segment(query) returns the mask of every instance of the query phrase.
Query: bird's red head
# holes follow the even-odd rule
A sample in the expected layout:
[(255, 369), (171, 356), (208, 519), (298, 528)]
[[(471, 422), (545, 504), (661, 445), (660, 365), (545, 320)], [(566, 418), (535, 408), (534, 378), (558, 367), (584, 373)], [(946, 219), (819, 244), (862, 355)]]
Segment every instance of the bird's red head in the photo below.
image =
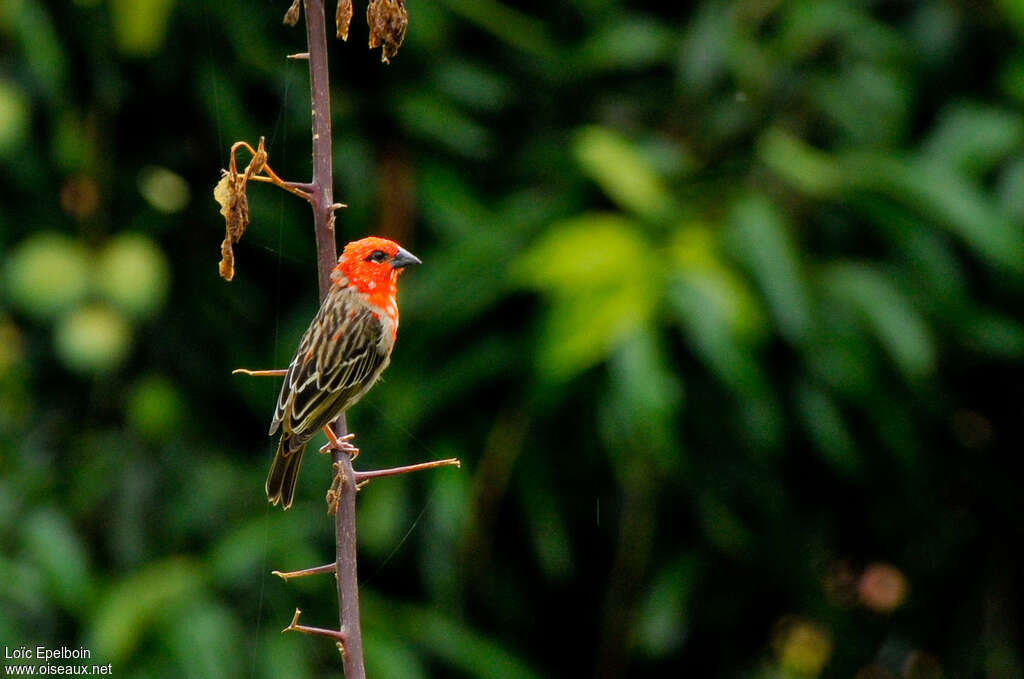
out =
[(340, 285), (348, 284), (356, 287), (359, 291), (368, 295), (371, 304), (383, 308), (388, 308), (389, 302), (393, 303), (398, 276), (407, 265), (420, 263), (419, 259), (393, 241), (378, 237), (366, 237), (346, 244), (335, 269), (335, 282)]

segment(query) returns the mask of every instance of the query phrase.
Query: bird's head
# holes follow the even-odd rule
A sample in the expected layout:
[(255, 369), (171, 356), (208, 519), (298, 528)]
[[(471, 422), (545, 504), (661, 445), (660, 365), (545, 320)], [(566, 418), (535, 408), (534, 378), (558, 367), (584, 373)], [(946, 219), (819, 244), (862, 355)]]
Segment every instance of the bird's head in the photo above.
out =
[(382, 300), (394, 294), (396, 280), (398, 276), (407, 265), (422, 263), (419, 259), (393, 241), (378, 237), (368, 237), (348, 243), (341, 254), (333, 277), (337, 283), (343, 285), (342, 275), (349, 285), (354, 285), (359, 291), (370, 295), (371, 301), (378, 297)]

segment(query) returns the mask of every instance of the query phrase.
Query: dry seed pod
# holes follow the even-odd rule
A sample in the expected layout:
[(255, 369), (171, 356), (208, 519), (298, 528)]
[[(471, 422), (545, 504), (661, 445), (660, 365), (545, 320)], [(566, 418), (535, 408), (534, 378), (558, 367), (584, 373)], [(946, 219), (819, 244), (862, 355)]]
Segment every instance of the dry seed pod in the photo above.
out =
[(382, 46), (382, 62), (389, 63), (391, 58), (395, 56), (404, 39), (408, 25), (408, 13), (406, 9), (404, 0), (370, 0), (367, 10), (367, 21), (370, 29), (369, 42), (370, 49)]
[(353, 5), (352, 0), (339, 0), (336, 12), (336, 20), (337, 38), (347, 41), (348, 37), (351, 20), (353, 16)]

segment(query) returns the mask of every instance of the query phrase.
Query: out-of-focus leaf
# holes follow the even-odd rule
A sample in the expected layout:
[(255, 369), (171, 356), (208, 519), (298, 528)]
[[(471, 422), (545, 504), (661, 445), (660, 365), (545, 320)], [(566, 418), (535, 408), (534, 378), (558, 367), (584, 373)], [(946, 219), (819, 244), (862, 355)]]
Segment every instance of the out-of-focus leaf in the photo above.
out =
[(449, 101), (430, 93), (414, 92), (400, 98), (395, 107), (395, 111), (407, 133), (466, 157), (479, 159), (488, 156), (494, 144), (488, 129), (477, 122), (457, 108)]
[(405, 641), (370, 628), (365, 631), (364, 638), (365, 661), (367, 670), (367, 676), (377, 677), (381, 679), (426, 679), (430, 676), (418, 656)]
[(701, 558), (695, 555), (687, 555), (658, 573), (646, 591), (638, 613), (637, 639), (643, 652), (654, 658), (665, 657), (677, 651), (685, 642), (690, 632), (692, 599), (700, 588), (704, 567)]
[(162, 47), (166, 34), (168, 20), (176, 0), (111, 0), (110, 5), (115, 41), (122, 53), (135, 57), (145, 57), (154, 55)]
[(923, 147), (922, 152), (929, 160), (951, 166), (973, 175), (981, 175), (1014, 153), (1021, 151), (1024, 144), (1024, 117), (1015, 111), (972, 103), (957, 103), (944, 111)]
[(496, 37), (521, 50), (548, 59), (554, 58), (557, 53), (557, 49), (543, 21), (512, 8), (496, 0), (442, 0), (455, 13), (476, 24)]
[(604, 359), (616, 344), (649, 319), (658, 300), (660, 266), (644, 267), (637, 264), (656, 258), (635, 222), (621, 216), (596, 214), (583, 216), (556, 224), (520, 258), (512, 270), (514, 281), (543, 290), (551, 299), (552, 304), (542, 337), (538, 362), (543, 374), (556, 379), (565, 379)]
[(412, 606), (395, 601), (388, 601), (369, 594), (363, 589), (361, 600), (366, 619), (387, 620), (391, 631), (399, 638), (417, 645), (426, 653), (444, 661), (454, 668), (470, 676), (482, 679), (537, 679), (540, 675), (521, 658), (504, 646), (488, 638), (471, 628), (435, 609)]
[(93, 277), (96, 288), (115, 306), (128, 314), (138, 317), (148, 317), (159, 309), (167, 295), (170, 283), (170, 267), (163, 252), (152, 240), (138, 233), (125, 233), (112, 238), (99, 253), (93, 268)]
[(734, 17), (729, 7), (720, 3), (706, 2), (700, 4), (693, 19), (689, 24), (682, 45), (678, 62), (679, 79), (686, 91), (697, 93), (708, 91), (725, 75), (730, 45), (735, 41)]
[(78, 242), (60, 233), (43, 231), (35, 233), (23, 241), (5, 257), (4, 275), (6, 292), (11, 302), (25, 312), (37, 317), (48, 318), (68, 309), (81, 300), (87, 292), (89, 284), (89, 265), (87, 252)]
[(237, 640), (245, 636), (238, 622), (224, 606), (204, 598), (183, 606), (170, 606), (174, 613), (166, 622), (166, 640), (175, 658), (183, 676), (200, 677), (207, 679), (227, 679), (244, 676), (247, 669), (241, 662), (224, 662), (227, 657), (239, 657), (237, 650)]
[(648, 17), (628, 14), (624, 17), (615, 17), (592, 33), (576, 54), (574, 62), (581, 71), (597, 71), (646, 68), (664, 62), (671, 56), (675, 41), (674, 32), (661, 22)]
[(1015, 28), (1020, 34), (1024, 34), (1024, 4), (1018, 0), (998, 0), (994, 3), (1000, 10), (1007, 20), (1009, 24)]
[(47, 582), (47, 586), (53, 599), (69, 609), (78, 610), (91, 599), (93, 586), (88, 556), (85, 546), (73, 526), (64, 515), (49, 507), (44, 507), (33, 512), (26, 520), (22, 530), (26, 550)]
[(511, 271), (516, 280), (523, 284), (555, 294), (571, 296), (582, 289), (592, 289), (618, 285), (626, 278), (648, 277), (651, 273), (643, 271), (642, 263), (652, 258), (652, 247), (642, 235), (640, 226), (632, 220), (618, 215), (597, 213), (581, 216), (553, 224), (544, 235), (522, 255)]
[(200, 595), (205, 582), (198, 565), (191, 560), (176, 557), (153, 562), (142, 569), (114, 583), (97, 597), (97, 606), (89, 630), (89, 647), (101, 657), (106, 658), (116, 666), (126, 660), (135, 650), (153, 624), (169, 606), (180, 604), (189, 598)]
[(617, 133), (607, 128), (592, 126), (578, 130), (573, 141), (573, 152), (584, 173), (596, 181), (610, 198), (623, 208), (639, 216), (653, 220), (661, 220), (676, 214), (678, 210), (661, 179), (655, 172), (650, 162), (640, 154), (636, 146)]
[(800, 263), (792, 226), (769, 199), (761, 194), (751, 194), (741, 198), (734, 206), (730, 218), (729, 246), (748, 267), (758, 283), (775, 318), (781, 334), (792, 342), (798, 343), (804, 338), (811, 324), (810, 297)]
[(390, 552), (401, 541), (410, 518), (408, 492), (404, 484), (374, 484), (373, 492), (361, 494), (358, 516), (358, 532), (361, 551), (380, 559), (386, 558)]
[(130, 350), (132, 339), (131, 328), (123, 316), (105, 305), (95, 304), (82, 307), (61, 318), (55, 330), (54, 343), (57, 354), (69, 369), (85, 374), (110, 372), (120, 366)]
[[(421, 534), (425, 547), (421, 554), (420, 570), (423, 579), (436, 601), (451, 601), (457, 599), (462, 583), (451, 577), (451, 573), (457, 571), (456, 550), (460, 528), (464, 525), (468, 508), (467, 476), (453, 469), (439, 471), (431, 476), (431, 500), (426, 515), (426, 531)], [(434, 450), (437, 457), (442, 459), (455, 456), (455, 451)]]
[(865, 264), (851, 263), (833, 264), (822, 273), (822, 285), (836, 299), (851, 305), (868, 324), (882, 346), (907, 379), (914, 380), (924, 377), (934, 370), (936, 358), (935, 342), (926, 322), (908, 301), (904, 295), (884, 273)]
[(770, 129), (759, 139), (757, 148), (759, 159), (781, 177), (792, 184), (798, 189), (813, 197), (825, 197), (834, 195), (843, 186), (844, 178), (841, 169), (832, 157), (811, 147), (790, 133), (779, 129)]
[(156, 440), (165, 440), (172, 437), (179, 427), (186, 406), (178, 388), (169, 380), (160, 376), (149, 376), (139, 381), (133, 388), (126, 404), (126, 416), (129, 423), (142, 434)]
[(19, 46), (20, 55), (35, 83), (50, 101), (57, 101), (64, 94), (66, 87), (68, 64), (65, 43), (56, 30), (46, 5), (32, 0), (5, 0), (4, 5), (0, 10), (0, 29), (8, 28)]
[(6, 157), (13, 154), (24, 141), (29, 131), (31, 116), (29, 101), (24, 92), (15, 84), (3, 78), (0, 82), (0, 158)]
[(180, 212), (189, 203), (190, 190), (188, 183), (178, 174), (167, 168), (155, 166), (147, 166), (140, 171), (137, 182), (140, 193), (152, 207), (161, 212), (169, 214)]
[(969, 319), (960, 329), (968, 346), (977, 351), (1006, 360), (1019, 360), (1024, 354), (1024, 322), (988, 311), (981, 310), (969, 315)]
[(873, 153), (858, 153), (845, 155), (841, 161), (846, 170), (852, 186), (878, 192), (911, 206), (933, 222), (946, 228), (961, 238), (983, 258), (1017, 274), (1024, 273), (1024, 227), (1011, 221), (997, 210), (975, 184), (953, 169), (933, 162), (908, 162)]
[(1018, 223), (1024, 223), (1024, 157), (1018, 157), (1009, 163), (998, 176), (997, 195), (1003, 212)]
[(798, 389), (796, 405), (804, 426), (825, 462), (843, 476), (858, 477), (862, 474), (863, 466), (854, 440), (846, 424), (842, 413), (837, 405), (826, 392), (809, 384), (801, 384)]
[(835, 73), (824, 76), (817, 81), (813, 91), (818, 103), (851, 142), (859, 146), (872, 147), (890, 146), (893, 142), (903, 137), (909, 113), (908, 83), (891, 70), (859, 62)]
[(570, 547), (569, 529), (555, 499), (557, 494), (549, 480), (539, 480), (526, 485), (530, 486), (523, 491), (523, 510), (527, 516), (531, 539), (536, 555), (537, 564), (548, 581), (564, 581), (571, 574), (573, 566), (573, 557)]
[(507, 77), (481, 65), (473, 64), (463, 60), (453, 60), (443, 63), (438, 67), (435, 77), (437, 89), (462, 105), (480, 111), (496, 111), (506, 107), (513, 95), (512, 83)]
[(731, 510), (721, 498), (711, 492), (707, 492), (701, 496), (698, 502), (699, 516), (704, 534), (717, 549), (730, 556), (737, 558), (748, 552), (753, 543), (753, 535), (738, 516)]
[(558, 297), (548, 313), (537, 359), (542, 375), (555, 380), (567, 379), (605, 359), (617, 344), (626, 339), (651, 318), (656, 301), (657, 288), (634, 281), (622, 286), (601, 291), (597, 290), (581, 291), (574, 299)]
[(639, 329), (612, 352), (609, 362), (609, 393), (601, 412), (602, 426), (614, 466), (628, 466), (635, 455), (652, 455), (663, 469), (677, 466), (684, 460), (674, 433), (683, 397), (682, 384), (672, 369), (657, 335), (650, 329)]

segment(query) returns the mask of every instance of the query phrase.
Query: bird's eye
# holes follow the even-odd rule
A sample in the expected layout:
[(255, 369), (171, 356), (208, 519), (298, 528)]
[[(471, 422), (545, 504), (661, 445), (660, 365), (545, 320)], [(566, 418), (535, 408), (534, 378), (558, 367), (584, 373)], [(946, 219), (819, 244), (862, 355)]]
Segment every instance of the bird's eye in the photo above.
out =
[(381, 250), (376, 250), (367, 257), (367, 261), (371, 261), (377, 263), (381, 263), (387, 260), (387, 253)]

